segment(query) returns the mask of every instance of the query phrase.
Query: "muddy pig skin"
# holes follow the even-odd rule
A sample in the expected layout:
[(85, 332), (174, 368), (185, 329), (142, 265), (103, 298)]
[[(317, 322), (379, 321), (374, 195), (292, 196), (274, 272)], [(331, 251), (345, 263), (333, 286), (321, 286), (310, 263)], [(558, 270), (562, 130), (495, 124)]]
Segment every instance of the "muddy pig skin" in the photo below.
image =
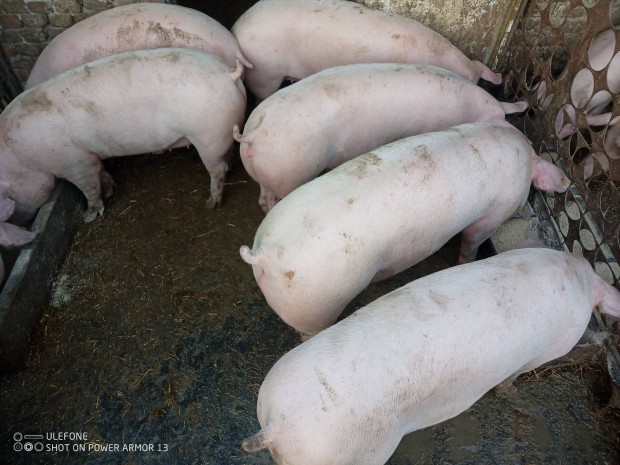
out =
[(288, 324), (302, 333), (314, 334), (331, 325), (347, 304), (371, 282), (387, 278), (415, 264), (434, 253), (452, 237), (463, 231), (459, 263), (473, 261), (480, 245), (502, 223), (525, 203), (532, 182), (538, 188), (554, 191), (565, 191), (570, 184), (562, 171), (537, 157), (526, 138), (516, 128), (477, 123), (457, 126), (448, 130), (410, 137), (384, 146), (344, 163), (332, 171), (298, 188), (277, 204), (264, 219), (256, 233), (252, 250), (243, 245), (240, 250), (243, 260), (252, 265), (255, 278), (271, 308)]
[(110, 157), (154, 152), (194, 144), (211, 177), (209, 208), (217, 205), (221, 199), (229, 152), (233, 140), (231, 128), (243, 120), (246, 103), (245, 90), (240, 79), (243, 69), (239, 61), (237, 69), (231, 69), (216, 55), (195, 50), (170, 48), (128, 52), (109, 57), (75, 68), (44, 82), (17, 96), (0, 116), (0, 180), (9, 184), (13, 201), (35, 208), (43, 204), (50, 195), (55, 177), (65, 178), (82, 190), (89, 204), (85, 219), (90, 220), (103, 212), (102, 191), (105, 196), (111, 195), (113, 184), (111, 177), (104, 169), (101, 160)]
[(285, 354), (270, 370), (259, 391), (257, 409), (261, 430), (241, 444), (247, 452), (268, 448), (278, 465), (381, 465), (387, 461), (404, 435), (449, 419), (466, 410), (489, 390), (500, 383), (508, 384), (517, 376), (565, 354), (576, 344), (586, 328), (593, 308), (620, 318), (620, 292), (598, 277), (584, 258), (548, 249), (521, 249), (507, 252), (491, 258), (441, 271), (416, 280), (380, 298)]
[(245, 82), (251, 92), (261, 100), (276, 92), (283, 80), (299, 80), (329, 67), (358, 63), (410, 63), (434, 65), (451, 71), (473, 82), (477, 82), (480, 77), (496, 84), (501, 83), (501, 75), (493, 72), (482, 63), (470, 60), (444, 37), (414, 20), (402, 16), (368, 8), (350, 1), (330, 0), (261, 0), (244, 13), (233, 26), (232, 31), (239, 43), (244, 54), (253, 65), (253, 70), (248, 70)]
[(227, 29), (215, 20), (196, 10), (175, 5), (155, 3), (137, 3), (117, 7), (98, 13), (79, 22), (67, 29), (51, 41), (38, 58), (25, 85), (26, 89), (67, 70), (103, 57), (128, 51), (169, 47), (197, 49), (213, 53), (223, 58), (229, 66), (234, 67), (238, 58), (246, 67), (251, 66), (242, 54), (236, 39)]
[(504, 120), (505, 114), (526, 110), (527, 103), (500, 103), (483, 89), (453, 73), (433, 66), (402, 64), (356, 64), (332, 68), (320, 72), (279, 91), (265, 100), (254, 110), (246, 122), (243, 136), (235, 128), (235, 138), (240, 144), (241, 157), (246, 170), (261, 186), (259, 203), (266, 213), (275, 203), (299, 186), (319, 175), (324, 169), (331, 169), (354, 157), (395, 140), (422, 133), (444, 129), (461, 123), (486, 122), (508, 125)]

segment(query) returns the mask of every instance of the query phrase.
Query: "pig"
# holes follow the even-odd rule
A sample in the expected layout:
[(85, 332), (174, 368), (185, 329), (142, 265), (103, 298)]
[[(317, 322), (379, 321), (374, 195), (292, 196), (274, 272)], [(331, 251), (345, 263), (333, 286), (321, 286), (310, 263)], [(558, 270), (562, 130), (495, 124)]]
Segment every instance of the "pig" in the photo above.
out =
[(569, 183), (562, 170), (536, 156), (527, 138), (515, 128), (484, 123), (471, 123), (456, 126), (447, 130), (414, 136), (391, 143), (353, 159), (295, 190), (276, 205), (265, 218), (257, 230), (252, 250), (246, 246), (239, 248), (242, 259), (252, 266), (255, 278), (269, 305), (288, 324), (305, 335), (313, 335), (331, 325), (347, 304), (371, 282), (387, 278), (417, 263), (432, 254), (457, 233), (462, 232), (459, 263), (473, 261), (479, 247), (501, 223), (521, 208), (526, 201), (531, 183), (539, 189), (561, 192), (568, 188)]
[(246, 122), (243, 135), (234, 127), (234, 138), (239, 142), (242, 161), (247, 171), (261, 186), (259, 203), (266, 213), (275, 203), (299, 186), (319, 175), (323, 170), (332, 168), (354, 157), (385, 144), (404, 137), (447, 128), (461, 123), (486, 122), (507, 125), (504, 119), (505, 114), (523, 111), (527, 106), (526, 102), (513, 103), (499, 102), (484, 90), (471, 82), (449, 71), (429, 65), (379, 63), (347, 65), (324, 70), (277, 92), (258, 105)]
[[(9, 198), (10, 192), (8, 183), (0, 182), (0, 247), (4, 247), (9, 248), (22, 246), (32, 241), (36, 236), (35, 232), (28, 231), (6, 221), (14, 214), (15, 202)], [(0, 285), (3, 281), (5, 272), (2, 258), (0, 255)]]
[(248, 452), (268, 448), (278, 465), (381, 465), (387, 461), (404, 435), (449, 419), (466, 410), (495, 385), (509, 385), (517, 376), (565, 354), (576, 344), (588, 325), (592, 308), (620, 319), (620, 292), (599, 277), (584, 258), (549, 249), (520, 249), (506, 252), (490, 258), (440, 271), (416, 280), (378, 299), (287, 353), (270, 370), (259, 390), (257, 408), (261, 431), (241, 443)]
[(261, 101), (275, 92), (284, 80), (299, 80), (329, 67), (358, 63), (413, 63), (434, 65), (451, 71), (475, 83), (481, 78), (498, 85), (502, 80), (501, 74), (493, 72), (481, 62), (471, 61), (459, 50), (441, 35), (412, 19), (378, 10), (374, 10), (350, 1), (334, 0), (261, 0), (244, 13), (233, 25), (232, 32), (236, 37), (244, 54), (253, 65), (252, 69), (247, 71), (245, 82), (250, 91)]
[(37, 60), (24, 86), (28, 89), (43, 81), (72, 68), (107, 56), (129, 51), (158, 48), (172, 47), (198, 49), (218, 55), (231, 67), (235, 67), (237, 59), (246, 67), (252, 66), (243, 55), (236, 39), (228, 30), (217, 21), (202, 13), (193, 9), (175, 5), (158, 3), (135, 3), (106, 10), (82, 20), (55, 37), (43, 51)]
[(45, 202), (51, 193), (55, 177), (65, 178), (77, 186), (86, 196), (88, 207), (85, 218), (88, 222), (103, 212), (102, 192), (106, 197), (112, 194), (113, 179), (103, 168), (102, 159), (164, 150), (194, 144), (211, 177), (210, 196), (206, 206), (212, 208), (220, 203), (230, 148), (233, 142), (231, 127), (243, 121), (247, 97), (241, 79), (243, 67), (240, 61), (234, 70), (229, 68), (222, 59), (210, 53), (187, 49), (164, 48), (118, 54), (69, 70), (30, 89), (14, 99), (0, 116), (0, 180), (9, 184), (13, 201), (31, 208), (37, 208)]

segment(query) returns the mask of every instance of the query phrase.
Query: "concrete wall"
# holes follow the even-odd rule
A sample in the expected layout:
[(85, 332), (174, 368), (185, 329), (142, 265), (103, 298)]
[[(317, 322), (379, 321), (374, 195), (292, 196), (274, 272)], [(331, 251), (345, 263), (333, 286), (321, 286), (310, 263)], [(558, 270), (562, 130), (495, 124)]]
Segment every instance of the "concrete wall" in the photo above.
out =
[[(75, 23), (97, 12), (116, 6), (138, 2), (135, 0), (0, 0), (0, 44), (18, 79), (25, 81), (38, 56), (50, 40)], [(152, 0), (161, 3), (177, 3), (169, 0)]]

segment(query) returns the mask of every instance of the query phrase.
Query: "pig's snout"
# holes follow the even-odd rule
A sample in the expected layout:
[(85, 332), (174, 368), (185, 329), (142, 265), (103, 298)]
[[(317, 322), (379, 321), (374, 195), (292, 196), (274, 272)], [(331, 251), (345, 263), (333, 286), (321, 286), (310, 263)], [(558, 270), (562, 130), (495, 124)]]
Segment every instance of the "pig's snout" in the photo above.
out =
[(477, 73), (479, 74), (479, 78), (481, 78), (496, 85), (502, 84), (503, 80), (502, 74), (494, 72), (481, 62), (477, 61), (472, 61), (472, 63), (476, 69)]
[(600, 312), (611, 316), (620, 319), (620, 292), (601, 278), (598, 274), (594, 274), (593, 291), (593, 305)]
[(504, 113), (505, 114), (521, 113), (529, 108), (529, 104), (527, 100), (523, 100), (516, 102), (512, 103), (508, 102), (498, 102)]

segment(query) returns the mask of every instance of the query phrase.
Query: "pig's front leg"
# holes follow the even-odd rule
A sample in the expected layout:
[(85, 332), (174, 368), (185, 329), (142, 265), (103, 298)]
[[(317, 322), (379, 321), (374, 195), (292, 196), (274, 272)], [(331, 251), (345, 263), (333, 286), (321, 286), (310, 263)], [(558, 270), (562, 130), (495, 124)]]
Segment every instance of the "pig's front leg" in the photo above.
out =
[(111, 176), (104, 170), (101, 160), (97, 155), (89, 152), (84, 151), (73, 158), (74, 162), (66, 170), (54, 174), (59, 177), (65, 178), (81, 190), (85, 196), (87, 201), (87, 210), (84, 216), (84, 221), (87, 222), (93, 221), (98, 215), (103, 215), (104, 207), (101, 196), (102, 190), (102, 179), (111, 180)]

